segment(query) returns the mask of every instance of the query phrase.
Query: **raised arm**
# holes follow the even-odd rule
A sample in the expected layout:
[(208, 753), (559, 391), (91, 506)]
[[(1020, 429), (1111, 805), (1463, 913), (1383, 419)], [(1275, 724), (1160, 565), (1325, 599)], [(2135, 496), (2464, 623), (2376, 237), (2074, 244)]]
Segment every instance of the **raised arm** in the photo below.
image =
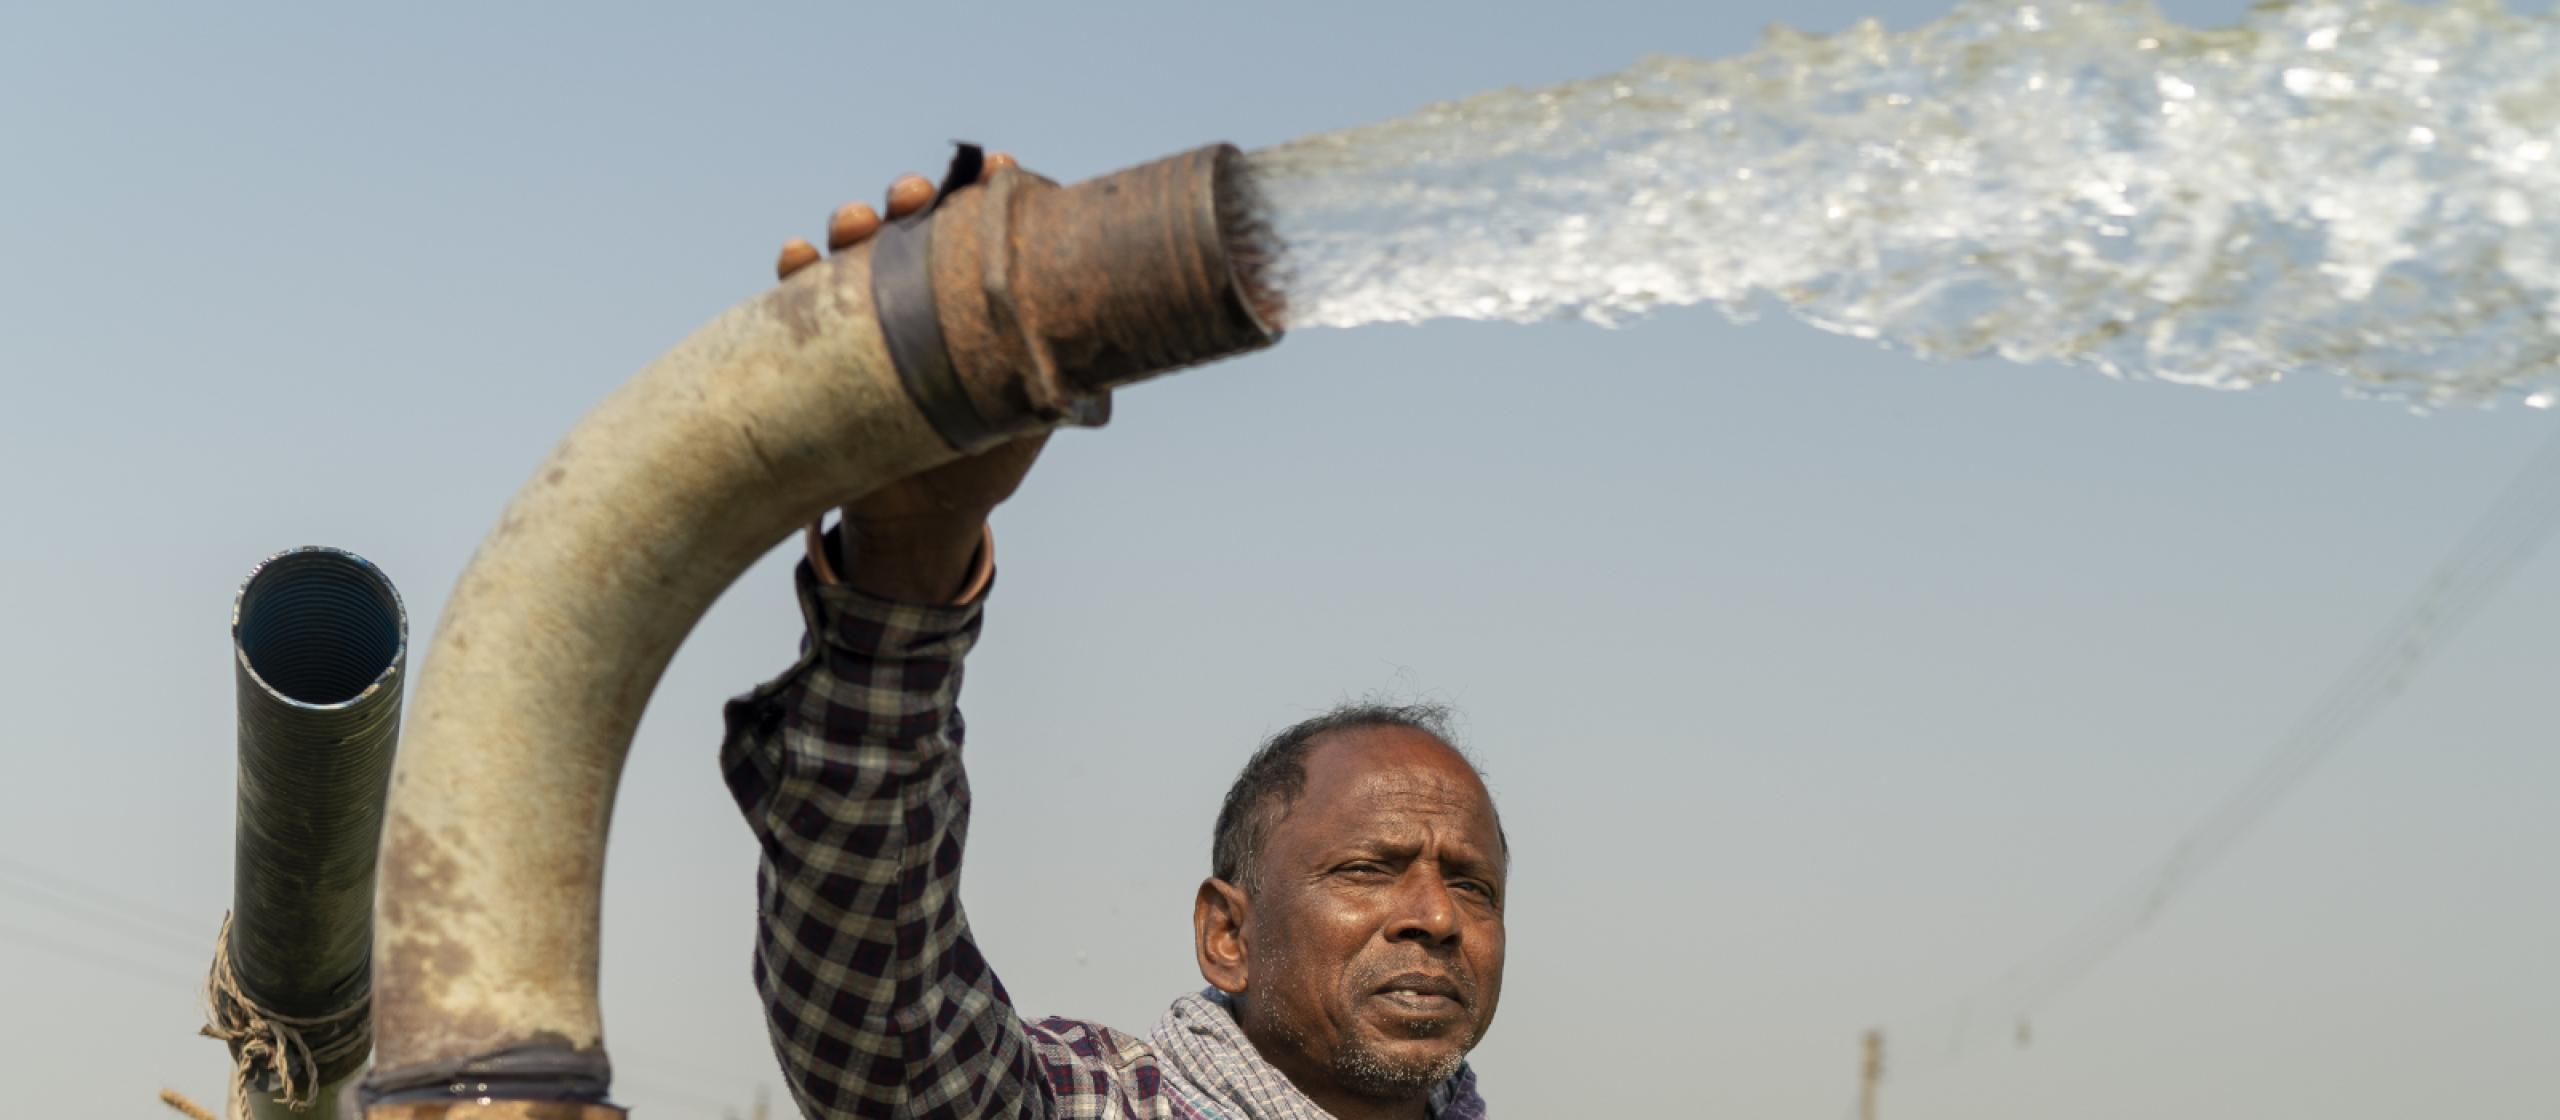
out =
[(956, 892), (970, 803), (959, 754), (963, 730), (956, 704), (962, 660), (978, 634), (979, 608), (896, 603), (844, 586), (824, 586), (804, 563), (798, 587), (810, 624), (803, 658), (788, 674), (729, 705), (722, 763), (727, 783), (761, 844), (754, 972), (778, 1058), (804, 1114), (815, 1117), (1035, 1117), (1045, 1115), (1038, 1070), (1009, 999), (977, 949)]
[[(722, 763), (727, 783), (762, 845), (755, 973), (776, 1051), (803, 1114), (815, 1117), (1044, 1117), (1052, 1094), (1025, 1027), (972, 939), (957, 891), (970, 800), (960, 757), (963, 729), (956, 705), (963, 659), (976, 639), (991, 560), (983, 527), (987, 513), (1015, 489), (1039, 450), (1037, 443), (1004, 447), (895, 484), (844, 510), (851, 555), (816, 547), (797, 575), (807, 630), (801, 659), (786, 674), (729, 705)], [(829, 238), (838, 249), (867, 238), (880, 221), (858, 203), (838, 212)], [(891, 189), (891, 217), (922, 205), (931, 187), (910, 177)], [(785, 275), (817, 259), (814, 248), (795, 242), (780, 262)]]

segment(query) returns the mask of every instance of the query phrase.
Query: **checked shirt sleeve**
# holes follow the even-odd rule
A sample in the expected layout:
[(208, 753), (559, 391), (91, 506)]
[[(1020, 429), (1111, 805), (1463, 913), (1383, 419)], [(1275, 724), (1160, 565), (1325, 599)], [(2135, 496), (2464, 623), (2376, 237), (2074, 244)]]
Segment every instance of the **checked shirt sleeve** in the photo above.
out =
[(803, 1114), (813, 1117), (1046, 1118), (1053, 1113), (1048, 1075), (1005, 991), (978, 951), (957, 895), (970, 798), (961, 761), (962, 721), (956, 707), (963, 658), (979, 634), (978, 606), (928, 607), (894, 603), (814, 580), (803, 563), (797, 585), (810, 628), (800, 660), (788, 673), (728, 705), (722, 763), (727, 784), (762, 845), (755, 978), (766, 1004), (772, 1042)]

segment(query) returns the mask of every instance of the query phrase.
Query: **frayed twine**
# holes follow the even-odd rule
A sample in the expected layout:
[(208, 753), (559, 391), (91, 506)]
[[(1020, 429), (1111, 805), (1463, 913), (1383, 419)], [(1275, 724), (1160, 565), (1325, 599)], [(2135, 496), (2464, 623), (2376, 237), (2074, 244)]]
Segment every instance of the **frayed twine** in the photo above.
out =
[(192, 1120), (218, 1120), (211, 1113), (175, 1089), (165, 1088), (160, 1092), (160, 1101)]
[[(370, 982), (349, 1006), (327, 1016), (308, 1018), (288, 1016), (262, 1008), (242, 990), (232, 966), (228, 943), (233, 921), (226, 912), (207, 983), (208, 1023), (199, 1033), (226, 1043), (234, 1056), (229, 1114), (236, 1120), (248, 1118), (250, 1094), (273, 1083), (283, 1104), (292, 1111), (308, 1111), (317, 1096), (320, 1068), (370, 1049)], [(317, 1051), (304, 1039), (304, 1032), (355, 1024)]]

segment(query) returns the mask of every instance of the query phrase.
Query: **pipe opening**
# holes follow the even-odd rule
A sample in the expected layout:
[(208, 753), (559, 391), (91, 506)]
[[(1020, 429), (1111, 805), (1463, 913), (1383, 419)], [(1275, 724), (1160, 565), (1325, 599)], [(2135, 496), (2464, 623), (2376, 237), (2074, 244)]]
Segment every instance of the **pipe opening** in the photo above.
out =
[(305, 549), (282, 554), (261, 567), (243, 587), (235, 614), (235, 639), (246, 666), (262, 684), (285, 700), (309, 706), (333, 706), (353, 701), (394, 668), (403, 649), (403, 612), (395, 590), (377, 568), (351, 555), (329, 549)]
[(1270, 223), (1268, 206), (1258, 180), (1243, 157), (1225, 155), (1214, 164), (1212, 200), (1214, 218), (1231, 272), (1231, 278), (1257, 328), (1266, 334), (1276, 336), (1286, 322), (1286, 301), (1278, 275), (1283, 249)]

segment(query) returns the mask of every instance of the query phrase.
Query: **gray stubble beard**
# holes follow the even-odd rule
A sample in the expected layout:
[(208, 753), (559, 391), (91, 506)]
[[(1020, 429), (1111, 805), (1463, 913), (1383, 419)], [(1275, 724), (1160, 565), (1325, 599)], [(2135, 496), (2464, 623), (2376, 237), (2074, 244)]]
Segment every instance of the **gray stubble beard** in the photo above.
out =
[[(1367, 1038), (1354, 1033), (1345, 1037), (1329, 1064), (1335, 1083), (1359, 1096), (1381, 1099), (1403, 1099), (1425, 1095), (1455, 1075), (1481, 1038), (1481, 1024), (1470, 1024), (1462, 1042), (1452, 1052), (1427, 1062), (1397, 1061), (1378, 1051)], [(1266, 1009), (1276, 1033), (1300, 1053), (1305, 1055), (1311, 1034), (1275, 1000)], [(1284, 966), (1280, 971), (1284, 977), (1294, 969)]]
[(1457, 1048), (1444, 1056), (1427, 1062), (1396, 1062), (1373, 1050), (1364, 1039), (1347, 1039), (1345, 1047), (1335, 1055), (1333, 1066), (1338, 1081), (1345, 1087), (1364, 1096), (1387, 1098), (1402, 1098), (1426, 1094), (1456, 1074), (1480, 1038), (1472, 1032)]

